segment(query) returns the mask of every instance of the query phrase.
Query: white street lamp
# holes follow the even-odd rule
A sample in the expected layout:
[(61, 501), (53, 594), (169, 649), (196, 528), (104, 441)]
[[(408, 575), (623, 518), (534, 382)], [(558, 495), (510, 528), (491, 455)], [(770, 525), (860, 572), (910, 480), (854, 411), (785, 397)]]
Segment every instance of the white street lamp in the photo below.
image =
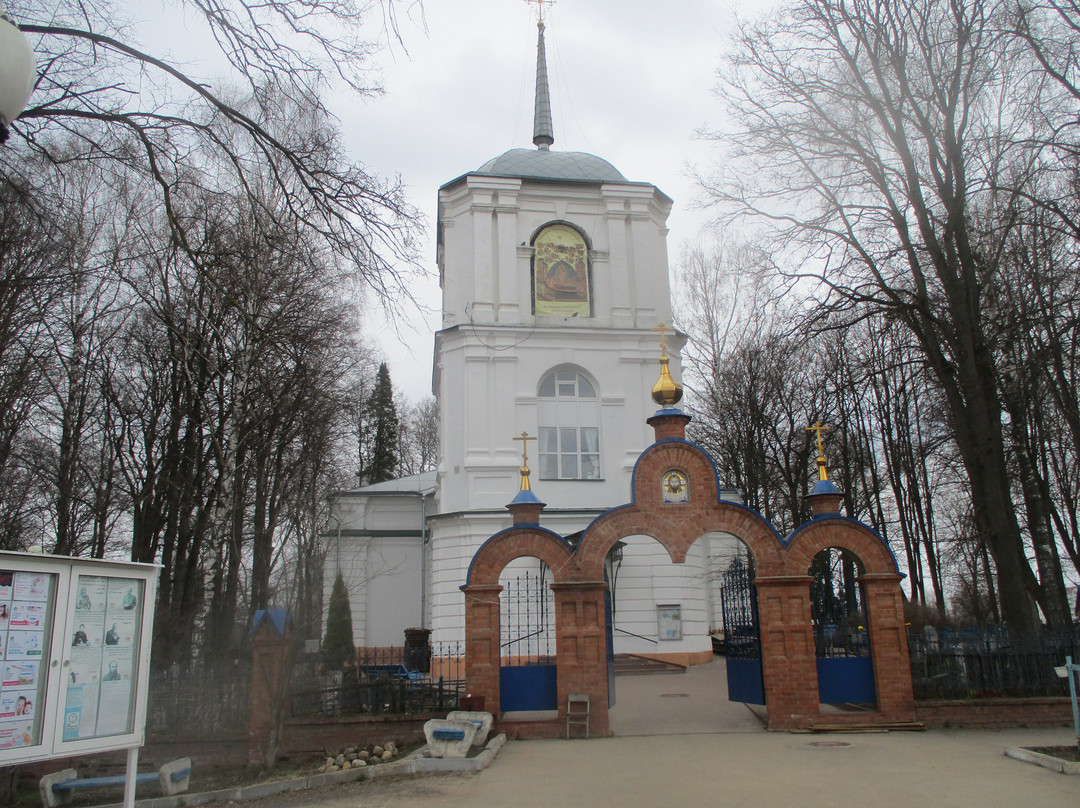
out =
[(29, 45), (12, 18), (7, 15), (2, 0), (0, 0), (0, 144), (7, 139), (9, 126), (25, 108), (36, 77), (34, 57)]

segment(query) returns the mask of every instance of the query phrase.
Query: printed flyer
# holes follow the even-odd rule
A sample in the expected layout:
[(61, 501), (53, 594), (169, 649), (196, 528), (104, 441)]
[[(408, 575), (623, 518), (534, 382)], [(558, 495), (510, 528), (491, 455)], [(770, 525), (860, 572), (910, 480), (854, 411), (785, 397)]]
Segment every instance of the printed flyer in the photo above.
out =
[(11, 661), (4, 663), (2, 673), (0, 677), (0, 688), (19, 688), (36, 687), (39, 662), (29, 662)]
[(12, 599), (17, 601), (22, 600), (47, 601), (49, 594), (49, 579), (54, 576), (44, 573), (16, 571), (14, 575), (14, 580), (12, 592)]
[(0, 719), (5, 719), (18, 717), (25, 718), (33, 718), (37, 697), (37, 691), (30, 689), (21, 690), (5, 688), (0, 694)]
[(9, 624), (9, 628), (40, 628), (44, 626), (46, 616), (44, 603), (29, 601), (16, 601), (11, 604)]
[(6, 660), (27, 659), (42, 659), (44, 652), (45, 638), (44, 631), (18, 631), (10, 630), (8, 634), (8, 640), (6, 652)]
[(35, 745), (34, 721), (22, 719), (0, 722), (0, 749), (17, 748)]

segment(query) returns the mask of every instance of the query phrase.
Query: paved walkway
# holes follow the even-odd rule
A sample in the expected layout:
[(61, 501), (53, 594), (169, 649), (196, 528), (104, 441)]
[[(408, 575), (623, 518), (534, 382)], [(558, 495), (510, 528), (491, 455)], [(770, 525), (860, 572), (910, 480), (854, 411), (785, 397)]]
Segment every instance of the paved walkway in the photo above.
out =
[(490, 767), (477, 774), (384, 780), (276, 797), (259, 803), (260, 808), (354, 808), (358, 805), (427, 808), (439, 806), (589, 807), (646, 808), (714, 805), (797, 808), (897, 806), (925, 808), (1062, 808), (1080, 805), (1080, 776), (1067, 776), (1004, 757), (1003, 750), (1008, 747), (1069, 744), (1072, 729), (989, 731), (962, 730), (814, 735), (766, 732), (746, 706), (726, 703), (726, 690), (714, 696), (720, 666), (711, 665), (682, 675), (617, 678), (617, 704), (612, 713), (613, 739), (508, 742)]
[(616, 677), (616, 703), (609, 713), (612, 731), (617, 737), (640, 736), (658, 736), (678, 734), (709, 734), (719, 732), (763, 732), (763, 723), (746, 704), (728, 701), (724, 660), (720, 658), (709, 664), (690, 667), (684, 674), (674, 674)]

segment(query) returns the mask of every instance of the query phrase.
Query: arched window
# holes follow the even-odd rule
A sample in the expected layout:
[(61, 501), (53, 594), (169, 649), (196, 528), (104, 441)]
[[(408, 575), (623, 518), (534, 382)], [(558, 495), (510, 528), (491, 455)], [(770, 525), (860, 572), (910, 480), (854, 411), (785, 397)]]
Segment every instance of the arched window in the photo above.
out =
[(565, 369), (551, 372), (541, 380), (538, 390), (538, 431), (539, 475), (541, 480), (601, 480), (599, 440), (599, 400), (593, 384), (584, 376), (574, 370)]

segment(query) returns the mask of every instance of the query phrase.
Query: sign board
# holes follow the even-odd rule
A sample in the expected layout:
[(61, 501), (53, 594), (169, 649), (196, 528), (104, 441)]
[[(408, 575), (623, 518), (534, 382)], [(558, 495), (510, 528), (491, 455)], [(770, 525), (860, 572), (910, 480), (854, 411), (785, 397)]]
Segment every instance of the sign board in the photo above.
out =
[(66, 557), (0, 552), (0, 765), (136, 747), (143, 745), (157, 566)]
[(681, 604), (662, 604), (657, 606), (657, 614), (658, 636), (659, 640), (680, 640), (684, 637), (682, 633)]

